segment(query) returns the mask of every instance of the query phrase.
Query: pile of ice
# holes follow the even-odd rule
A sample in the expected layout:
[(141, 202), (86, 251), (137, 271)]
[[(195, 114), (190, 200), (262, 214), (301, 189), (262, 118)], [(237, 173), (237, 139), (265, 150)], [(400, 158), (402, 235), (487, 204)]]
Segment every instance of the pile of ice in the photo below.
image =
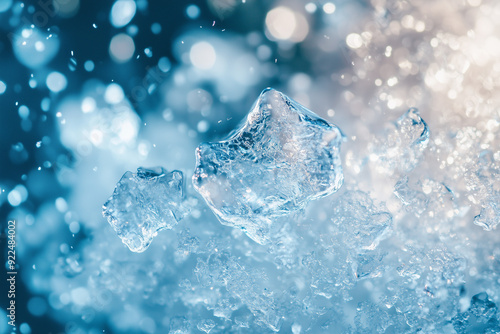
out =
[[(215, 143), (203, 143), (196, 150), (197, 162), (193, 177), (194, 190), (198, 191), (220, 222), (237, 229), (219, 228), (214, 218), (189, 186), (190, 208), (182, 194), (182, 176), (177, 172), (138, 170), (137, 174), (126, 172), (103, 209), (108, 221), (132, 251), (144, 251), (158, 230), (168, 228), (178, 232), (161, 232), (153, 248), (145, 252), (140, 266), (127, 262), (120, 265), (144, 272), (147, 282), (120, 269), (120, 294), (130, 296), (127, 301), (134, 310), (163, 310), (170, 321), (155, 326), (171, 333), (244, 331), (253, 332), (392, 332), (439, 331), (464, 333), (478, 331), (495, 333), (500, 327), (496, 304), (490, 299), (498, 294), (498, 260), (491, 255), (491, 277), (473, 278), (479, 269), (471, 266), (480, 249), (492, 248), (457, 247), (473, 237), (464, 235), (475, 225), (455, 192), (442, 182), (427, 178), (418, 168), (424, 168), (424, 156), (436, 154), (434, 148), (428, 148), (433, 132), (413, 107), (396, 120), (371, 145), (365, 164), (374, 164), (379, 177), (392, 185), (393, 192), (385, 203), (374, 200), (353, 177), (341, 190), (343, 175), (340, 160), (340, 144), (344, 138), (339, 129), (281, 93), (267, 89), (262, 93), (246, 118), (246, 122), (225, 140)], [(97, 277), (88, 277), (100, 289), (110, 289), (110, 283), (102, 271)], [(106, 271), (116, 277), (116, 263), (109, 257)], [(495, 242), (495, 238), (486, 236), (479, 242), (483, 245)], [(141, 240), (141, 247), (131, 246), (133, 238)], [(184, 215), (185, 219), (177, 226), (177, 218)], [(183, 208), (184, 212), (174, 214), (175, 209)]]

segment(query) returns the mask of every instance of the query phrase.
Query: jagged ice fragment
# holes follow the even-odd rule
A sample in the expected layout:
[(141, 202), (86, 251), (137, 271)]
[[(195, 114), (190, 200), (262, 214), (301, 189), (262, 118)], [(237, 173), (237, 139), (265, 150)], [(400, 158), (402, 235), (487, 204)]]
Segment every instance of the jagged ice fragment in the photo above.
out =
[(167, 172), (163, 167), (147, 168), (139, 167), (136, 173), (126, 172), (117, 184), (113, 194), (103, 206), (103, 214), (125, 244), (134, 252), (143, 252), (148, 248), (153, 238), (160, 229), (172, 229), (185, 215), (187, 211), (183, 205), (183, 173), (178, 171)]
[(332, 194), (340, 188), (343, 182), (343, 176), (339, 152), (343, 136), (338, 127), (329, 123), (311, 111), (276, 90), (268, 88), (263, 91), (249, 113), (244, 124), (230, 135), (228, 139), (215, 143), (202, 143), (196, 150), (197, 165), (193, 177), (194, 187), (204, 198), (222, 224), (243, 229), (247, 235), (258, 243), (265, 244), (268, 240), (268, 231), (273, 219), (305, 207), (309, 201)]
[(421, 159), (424, 151), (427, 148), (429, 140), (429, 130), (427, 124), (420, 116), (418, 109), (414, 108), (410, 108), (406, 113), (399, 117), (388, 132), (386, 138), (381, 142), (375, 144), (374, 152), (378, 157), (379, 163), (378, 170), (391, 175), (395, 170), (405, 173), (409, 172), (415, 168)]

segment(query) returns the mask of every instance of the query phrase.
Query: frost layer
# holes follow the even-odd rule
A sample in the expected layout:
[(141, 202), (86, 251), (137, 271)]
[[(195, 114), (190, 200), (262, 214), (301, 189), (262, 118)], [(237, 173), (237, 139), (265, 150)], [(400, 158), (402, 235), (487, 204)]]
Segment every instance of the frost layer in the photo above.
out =
[(183, 173), (178, 171), (167, 172), (162, 166), (148, 169), (139, 167), (136, 174), (128, 171), (124, 174), (116, 186), (113, 194), (103, 206), (103, 214), (125, 244), (134, 252), (142, 252), (148, 248), (153, 238), (159, 230), (173, 228), (186, 212), (182, 204), (183, 194)]
[(343, 137), (338, 127), (329, 123), (311, 111), (276, 90), (268, 88), (262, 92), (248, 116), (245, 123), (224, 141), (213, 143), (202, 143), (196, 150), (197, 165), (193, 178), (194, 187), (204, 198), (212, 210), (223, 224), (242, 228), (248, 236), (257, 242), (263, 244), (267, 243), (269, 227), (274, 217), (281, 216), (304, 207), (309, 201), (332, 194), (340, 188), (343, 182), (342, 168), (339, 154), (340, 146)]

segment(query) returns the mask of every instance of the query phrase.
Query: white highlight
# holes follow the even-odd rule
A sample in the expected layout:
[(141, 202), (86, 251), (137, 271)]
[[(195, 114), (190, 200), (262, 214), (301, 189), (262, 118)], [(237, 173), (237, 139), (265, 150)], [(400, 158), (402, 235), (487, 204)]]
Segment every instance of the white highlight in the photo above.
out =
[(271, 38), (275, 40), (288, 40), (294, 42), (300, 42), (304, 40), (309, 31), (309, 26), (307, 21), (302, 14), (294, 11), (287, 7), (280, 6), (269, 11), (266, 17), (266, 26)]
[(203, 70), (207, 70), (212, 68), (215, 64), (217, 56), (215, 50), (211, 44), (207, 42), (203, 41), (197, 43), (192, 46), (189, 55), (191, 63), (196, 67)]
[(131, 0), (118, 0), (113, 4), (110, 14), (110, 20), (112, 25), (116, 28), (120, 28), (126, 26), (132, 20), (136, 13), (137, 8), (135, 2)]
[(62, 73), (58, 72), (53, 72), (48, 75), (48, 76), (46, 80), (46, 84), (49, 89), (50, 90), (55, 93), (57, 93), (64, 90), (67, 86), (67, 80), (65, 76)]
[(121, 33), (113, 37), (110, 43), (109, 52), (110, 55), (113, 60), (118, 63), (125, 63), (131, 59), (135, 51), (135, 46), (134, 42), (132, 38), (126, 34)]

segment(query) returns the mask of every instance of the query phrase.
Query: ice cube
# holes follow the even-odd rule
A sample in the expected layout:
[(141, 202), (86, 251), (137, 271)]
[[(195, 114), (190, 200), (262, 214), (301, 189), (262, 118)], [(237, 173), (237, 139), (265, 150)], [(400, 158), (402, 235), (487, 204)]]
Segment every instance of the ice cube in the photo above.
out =
[(139, 167), (136, 174), (128, 171), (124, 174), (116, 186), (113, 194), (103, 206), (103, 214), (125, 244), (134, 252), (143, 252), (148, 248), (153, 238), (160, 229), (172, 229), (184, 216), (187, 212), (183, 204), (183, 173), (178, 171), (167, 172), (163, 167), (147, 168)]
[(339, 151), (343, 136), (338, 127), (329, 123), (311, 111), (276, 90), (268, 88), (262, 92), (248, 115), (244, 124), (225, 140), (215, 143), (202, 143), (196, 150), (197, 165), (193, 178), (194, 187), (204, 198), (222, 224), (243, 229), (248, 236), (257, 242), (263, 244), (267, 243), (269, 227), (274, 218), (304, 208), (309, 201), (332, 194), (340, 188), (343, 182), (343, 176)]

